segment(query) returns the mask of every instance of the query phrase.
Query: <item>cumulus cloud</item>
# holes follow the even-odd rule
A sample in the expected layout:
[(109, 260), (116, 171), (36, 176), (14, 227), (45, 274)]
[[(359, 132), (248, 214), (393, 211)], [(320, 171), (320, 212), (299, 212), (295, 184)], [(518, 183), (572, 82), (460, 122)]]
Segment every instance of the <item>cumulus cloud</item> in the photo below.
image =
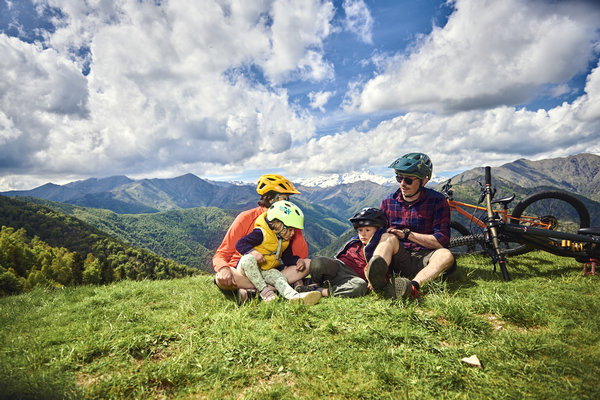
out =
[[(358, 171), (365, 168), (382, 168), (404, 153), (415, 151), (425, 152), (434, 159), (435, 172), (462, 170), (484, 165), (499, 165), (522, 157), (534, 159), (550, 158), (585, 152), (600, 154), (600, 118), (591, 121), (578, 119), (576, 113), (582, 102), (596, 105), (600, 100), (599, 96), (592, 99), (582, 97), (572, 104), (567, 104), (548, 110), (529, 111), (510, 107), (499, 107), (484, 111), (473, 110), (444, 115), (422, 112), (412, 112), (382, 122), (372, 130), (364, 132), (353, 130), (325, 137), (311, 139), (305, 146), (287, 154), (288, 163), (284, 166), (295, 175), (324, 172)], [(304, 158), (303, 154), (310, 154), (310, 158)]]
[(323, 112), (325, 111), (324, 106), (329, 100), (334, 93), (335, 92), (322, 91), (317, 92), (311, 92), (308, 96), (310, 100), (310, 104), (311, 108), (320, 110)]
[(355, 33), (364, 43), (372, 43), (372, 37), (373, 19), (367, 6), (363, 0), (344, 0), (343, 7), (346, 15), (345, 20), (345, 28), (350, 31)]
[[(543, 90), (550, 96), (574, 95), (571, 77), (586, 70), (591, 59), (597, 59), (600, 12), (596, 2), (528, 0), (455, 0), (447, 24), (419, 37), (406, 53), (388, 54), (373, 47), (371, 62), (357, 65), (379, 67), (372, 80), (358, 74), (350, 78), (344, 108), (322, 115), (336, 91), (342, 85), (326, 50), (336, 10), (331, 1), (239, 0), (145, 2), (135, 0), (87, 2), (76, 0), (37, 0), (37, 8), (56, 7), (61, 11), (51, 13), (54, 29), (38, 31), (37, 41), (0, 35), (0, 190), (28, 188), (51, 180), (57, 183), (93, 176), (124, 174), (134, 177), (168, 177), (189, 172), (204, 176), (234, 176), (244, 170), (275, 171), (292, 176), (381, 168), (408, 151), (424, 151), (433, 157), (436, 173), (504, 163), (523, 157), (535, 159), (587, 152), (600, 153), (600, 64), (588, 74), (583, 94), (574, 100), (548, 110), (529, 110), (517, 107)], [(344, 29), (334, 32), (361, 39), (360, 47), (372, 42), (373, 20), (364, 0), (343, 1)], [(320, 137), (316, 125), (326, 120), (356, 128), (330, 129)], [(304, 84), (313, 86), (304, 107), (294, 90)]]
[(295, 75), (299, 66), (302, 78), (320, 80), (333, 77), (333, 66), (325, 61), (322, 56), (322, 41), (331, 31), (330, 22), (334, 15), (334, 6), (329, 2), (322, 3), (316, 0), (303, 1), (299, 2), (290, 0), (281, 0), (275, 2), (272, 9), (272, 24), (270, 28), (272, 32), (270, 39), (272, 44), (266, 58), (261, 64), (268, 76), (275, 82), (280, 82)]
[(597, 66), (588, 76), (586, 81), (585, 92), (586, 93), (579, 103), (580, 107), (577, 111), (576, 116), (584, 120), (591, 121), (600, 120), (600, 61)]
[[(178, 165), (196, 169), (211, 166), (214, 171), (227, 164), (238, 168), (256, 152), (282, 152), (314, 135), (315, 129), (311, 116), (289, 101), (287, 91), (270, 82), (281, 82), (293, 76), (314, 81), (332, 77), (332, 67), (323, 58), (321, 41), (329, 34), (329, 21), (334, 16), (331, 2), (278, 0), (249, 2), (229, 1), (199, 1), (139, 2), (134, 0), (89, 3), (72, 0), (48, 0), (47, 7), (61, 8), (54, 18), (55, 31), (45, 31), (44, 43), (29, 43), (0, 33), (0, 169), (5, 173), (21, 174), (42, 173), (69, 174), (72, 170), (84, 174), (150, 173)], [(265, 80), (247, 73), (262, 70)], [(87, 65), (90, 70), (86, 77), (82, 72)]]
[(520, 0), (456, 0), (453, 4), (455, 9), (444, 27), (435, 27), (430, 35), (421, 36), (409, 54), (396, 54), (383, 60), (381, 73), (364, 84), (360, 90), (349, 93), (348, 108), (368, 112), (384, 109), (436, 111), (461, 111), (527, 103), (543, 85), (560, 85), (587, 68), (600, 27), (600, 4), (583, 1), (561, 2), (536, 0), (532, 1)]

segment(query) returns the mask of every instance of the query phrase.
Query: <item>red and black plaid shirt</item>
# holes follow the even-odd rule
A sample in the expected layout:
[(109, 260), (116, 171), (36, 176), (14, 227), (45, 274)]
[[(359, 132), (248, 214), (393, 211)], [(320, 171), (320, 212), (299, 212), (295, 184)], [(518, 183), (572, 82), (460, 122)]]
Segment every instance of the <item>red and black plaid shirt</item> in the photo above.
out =
[[(444, 247), (448, 247), (450, 239), (450, 209), (446, 199), (442, 194), (434, 190), (424, 187), (419, 197), (414, 203), (408, 203), (403, 200), (400, 189), (385, 198), (382, 202), (380, 207), (386, 215), (390, 226), (397, 229), (402, 229), (407, 228), (414, 232), (425, 234), (433, 234), (440, 244)], [(411, 251), (419, 250), (423, 248), (417, 244), (406, 240), (401, 240), (405, 248)]]

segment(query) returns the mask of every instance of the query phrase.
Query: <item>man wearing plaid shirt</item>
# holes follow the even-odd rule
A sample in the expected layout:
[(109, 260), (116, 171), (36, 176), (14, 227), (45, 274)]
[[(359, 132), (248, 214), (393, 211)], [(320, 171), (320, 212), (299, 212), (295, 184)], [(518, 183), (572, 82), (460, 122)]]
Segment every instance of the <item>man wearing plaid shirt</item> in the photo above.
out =
[(409, 153), (399, 158), (390, 165), (395, 171), (400, 188), (383, 200), (380, 207), (387, 216), (390, 227), (382, 237), (367, 267), (367, 276), (369, 285), (374, 291), (383, 293), (387, 297), (398, 298), (419, 297), (421, 285), (445, 272), (451, 273), (456, 267), (452, 253), (447, 249), (450, 239), (450, 208), (444, 196), (440, 192), (424, 187), (431, 177), (433, 166), (428, 156), (422, 153)]

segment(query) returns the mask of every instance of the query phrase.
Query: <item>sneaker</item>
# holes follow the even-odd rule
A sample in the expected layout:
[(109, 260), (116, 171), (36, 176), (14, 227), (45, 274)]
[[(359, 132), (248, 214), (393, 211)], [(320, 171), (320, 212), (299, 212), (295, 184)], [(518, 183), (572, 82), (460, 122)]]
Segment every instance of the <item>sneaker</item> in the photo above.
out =
[(367, 279), (371, 286), (374, 291), (380, 291), (384, 289), (388, 283), (386, 276), (388, 269), (389, 268), (385, 259), (379, 256), (375, 256), (371, 258), (368, 264), (366, 273)]
[(384, 296), (387, 298), (397, 299), (400, 298), (408, 298), (412, 292), (413, 286), (410, 280), (406, 278), (397, 276), (392, 278), (391, 282), (384, 287)]
[(409, 298), (418, 299), (423, 297), (423, 294), (413, 286), (412, 282), (408, 279), (404, 277), (395, 276), (397, 277), (392, 277), (392, 281), (385, 287), (384, 292), (384, 296), (387, 298), (397, 299), (402, 298)]
[(264, 300), (262, 301), (268, 302), (273, 301), (277, 299), (277, 295), (276, 295), (273, 287), (269, 285), (267, 285), (260, 293), (260, 297)]
[(299, 294), (295, 296), (290, 299), (291, 304), (292, 303), (302, 303), (306, 305), (313, 305), (318, 303), (321, 298), (322, 297), (321, 292), (315, 291), (310, 291), (312, 292), (297, 293)]

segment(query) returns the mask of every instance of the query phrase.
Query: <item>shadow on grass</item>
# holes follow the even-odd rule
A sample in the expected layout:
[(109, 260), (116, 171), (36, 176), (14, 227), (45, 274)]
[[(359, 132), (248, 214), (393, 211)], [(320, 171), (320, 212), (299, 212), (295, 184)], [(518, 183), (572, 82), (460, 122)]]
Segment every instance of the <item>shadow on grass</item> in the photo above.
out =
[[(538, 277), (552, 277), (572, 273), (578, 270), (583, 271), (583, 265), (574, 259), (560, 257), (541, 252), (532, 252), (516, 257), (507, 258), (507, 269), (511, 280), (517, 280), (528, 279)], [(446, 278), (449, 287), (454, 290), (460, 288), (471, 287), (477, 285), (477, 281), (494, 281), (505, 282), (498, 265), (494, 266), (491, 257), (463, 255), (456, 257), (457, 265), (457, 270)]]

